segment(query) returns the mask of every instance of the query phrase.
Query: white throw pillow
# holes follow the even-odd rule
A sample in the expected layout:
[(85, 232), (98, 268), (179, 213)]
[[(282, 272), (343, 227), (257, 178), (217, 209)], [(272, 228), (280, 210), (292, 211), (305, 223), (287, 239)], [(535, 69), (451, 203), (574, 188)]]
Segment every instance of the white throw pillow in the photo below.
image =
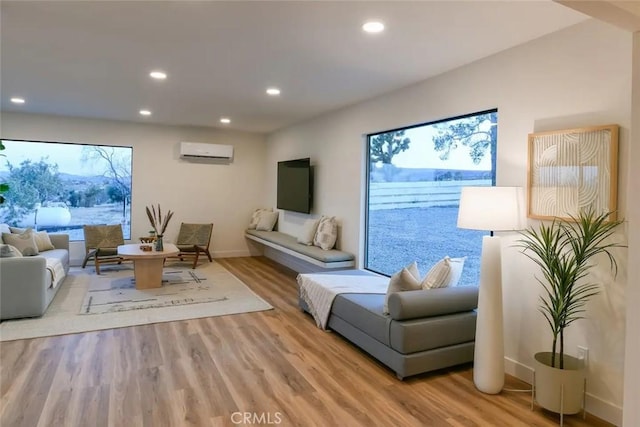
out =
[(313, 241), (316, 234), (320, 219), (309, 219), (304, 222), (303, 228), (297, 240), (299, 243), (307, 245), (313, 245)]
[(51, 241), (49, 235), (45, 230), (41, 232), (34, 232), (34, 236), (39, 253), (40, 252), (50, 250), (54, 250), (55, 248)]
[(332, 249), (335, 245), (337, 239), (338, 225), (335, 217), (322, 216), (319, 222), (315, 235), (313, 239), (313, 245), (317, 246), (324, 250), (328, 250)]
[(23, 233), (10, 233), (12, 234), (3, 233), (2, 237), (5, 243), (13, 246), (19, 250), (23, 256), (31, 256), (38, 255), (39, 253), (35, 239), (34, 234), (32, 229), (28, 229)]
[(390, 294), (396, 292), (400, 292), (414, 290), (421, 290), (420, 275), (416, 261), (414, 262), (400, 270), (391, 277), (385, 298), (383, 310), (383, 314), (389, 314), (388, 306), (388, 302)]
[(0, 244), (0, 258), (4, 258), (23, 257), (22, 253), (16, 248), (13, 246), (6, 244)]
[(273, 212), (265, 211), (260, 214), (258, 222), (256, 226), (256, 230), (261, 231), (272, 231), (278, 219), (278, 212)]
[(453, 287), (458, 285), (461, 277), (466, 257), (462, 257), (458, 258), (449, 258), (452, 273), (451, 276), (449, 286)]
[(259, 208), (261, 209), (256, 209), (252, 214), (250, 222), (247, 228), (250, 229), (256, 229), (257, 226), (261, 215), (264, 212), (272, 212), (272, 208)]
[(447, 287), (450, 285), (452, 276), (452, 269), (449, 256), (447, 256), (439, 261), (431, 268), (422, 281), (421, 286), (422, 289), (430, 289)]
[(2, 239), (2, 234), (5, 233), (11, 233), (9, 226), (6, 224), (0, 224), (0, 244), (4, 243), (4, 241)]

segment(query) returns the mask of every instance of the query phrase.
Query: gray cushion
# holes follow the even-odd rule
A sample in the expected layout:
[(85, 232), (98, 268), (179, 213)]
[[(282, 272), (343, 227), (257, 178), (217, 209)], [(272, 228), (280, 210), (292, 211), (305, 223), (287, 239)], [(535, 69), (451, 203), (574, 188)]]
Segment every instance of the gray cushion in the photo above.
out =
[(346, 322), (370, 336), (388, 346), (390, 345), (389, 334), (389, 326), (391, 319), (382, 313), (385, 296), (384, 294), (340, 294), (334, 300), (331, 311), (331, 316), (338, 316)]
[(354, 259), (354, 255), (349, 253), (333, 249), (327, 251), (315, 246), (307, 246), (297, 242), (297, 238), (281, 232), (270, 231), (246, 230), (246, 233), (295, 251), (323, 262), (331, 262), (350, 261)]
[(478, 288), (474, 286), (462, 286), (458, 287), (431, 289), (425, 290), (409, 291), (391, 294), (389, 298), (389, 312), (392, 319), (399, 320), (403, 320), (436, 316), (473, 310), (477, 308), (478, 296)]
[[(337, 316), (350, 325), (402, 354), (406, 354), (434, 349), (450, 345), (458, 344), (474, 340), (475, 334), (476, 312), (471, 309), (456, 313), (456, 307), (448, 306), (453, 310), (453, 314), (437, 315), (433, 317), (417, 318), (412, 320), (396, 321), (382, 313), (385, 294), (340, 294), (335, 298), (331, 311), (331, 316)], [(399, 294), (409, 294), (417, 291), (407, 291)]]
[(69, 262), (69, 254), (68, 250), (62, 249), (53, 249), (55, 250), (50, 250), (42, 252), (35, 257), (42, 257), (46, 258), (57, 259), (61, 261), (66, 270), (68, 270)]
[(468, 312), (402, 321), (392, 321), (390, 325), (390, 346), (395, 350), (401, 353), (406, 354), (433, 349), (466, 342), (475, 341), (476, 311), (466, 311)]

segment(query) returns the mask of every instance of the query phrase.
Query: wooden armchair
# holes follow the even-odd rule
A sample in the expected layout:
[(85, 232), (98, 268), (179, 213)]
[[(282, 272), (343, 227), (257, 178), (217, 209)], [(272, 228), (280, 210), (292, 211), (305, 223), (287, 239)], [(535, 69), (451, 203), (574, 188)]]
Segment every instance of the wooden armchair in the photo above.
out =
[(83, 269), (89, 260), (93, 259), (95, 264), (96, 274), (100, 275), (100, 264), (107, 263), (116, 263), (120, 264), (123, 260), (117, 253), (117, 247), (124, 244), (123, 234), (121, 225), (84, 225), (83, 227), (86, 251), (86, 255), (82, 264)]
[(200, 254), (206, 255), (210, 263), (212, 259), (209, 249), (212, 232), (213, 224), (197, 224), (181, 223), (176, 245), (181, 252), (175, 256), (183, 262), (185, 257), (193, 257), (194, 260), (192, 268), (195, 269), (197, 265)]

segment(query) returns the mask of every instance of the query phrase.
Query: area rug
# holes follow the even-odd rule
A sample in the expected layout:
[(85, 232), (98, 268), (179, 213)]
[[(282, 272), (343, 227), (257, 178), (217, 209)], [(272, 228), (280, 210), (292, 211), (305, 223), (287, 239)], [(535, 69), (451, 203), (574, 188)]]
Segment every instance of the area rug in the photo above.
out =
[(132, 265), (101, 267), (101, 276), (89, 269), (72, 268), (45, 314), (40, 318), (3, 321), (0, 325), (0, 341), (4, 341), (57, 335), (154, 323), (268, 310), (273, 308), (223, 267), (214, 261), (200, 266), (193, 271), (186, 264), (164, 267), (162, 288), (147, 290), (135, 290)]
[[(123, 278), (120, 272), (116, 278), (111, 272), (103, 272), (103, 278), (91, 280), (79, 314), (97, 314), (173, 306), (229, 301), (229, 296), (221, 291), (225, 290), (227, 284), (236, 284), (222, 277), (207, 277), (200, 271), (186, 268), (180, 269), (164, 268), (161, 288), (139, 290), (135, 288), (135, 280), (131, 272), (127, 272)], [(221, 269), (217, 274), (228, 274), (225, 270)]]

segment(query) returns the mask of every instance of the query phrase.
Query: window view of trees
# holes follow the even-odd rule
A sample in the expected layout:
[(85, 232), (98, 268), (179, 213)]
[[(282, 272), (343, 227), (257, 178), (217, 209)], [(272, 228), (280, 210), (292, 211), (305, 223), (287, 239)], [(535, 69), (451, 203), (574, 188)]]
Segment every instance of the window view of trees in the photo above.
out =
[(495, 185), (495, 175), (497, 131), (497, 111), (490, 111), (368, 136), (369, 160), (365, 261), (365, 268), (387, 275), (391, 275), (413, 261), (418, 261), (422, 276), (443, 256), (467, 257), (460, 284), (478, 284), (483, 231), (458, 229), (456, 225), (461, 187), (467, 186)]
[(4, 163), (0, 164), (0, 182), (6, 183), (4, 202), (0, 208), (0, 221), (18, 227), (32, 227), (38, 230), (69, 233), (71, 240), (83, 240), (82, 225), (87, 224), (122, 224), (125, 239), (130, 237), (131, 171), (132, 147), (121, 147), (59, 143), (3, 140), (2, 144), (6, 147)]

